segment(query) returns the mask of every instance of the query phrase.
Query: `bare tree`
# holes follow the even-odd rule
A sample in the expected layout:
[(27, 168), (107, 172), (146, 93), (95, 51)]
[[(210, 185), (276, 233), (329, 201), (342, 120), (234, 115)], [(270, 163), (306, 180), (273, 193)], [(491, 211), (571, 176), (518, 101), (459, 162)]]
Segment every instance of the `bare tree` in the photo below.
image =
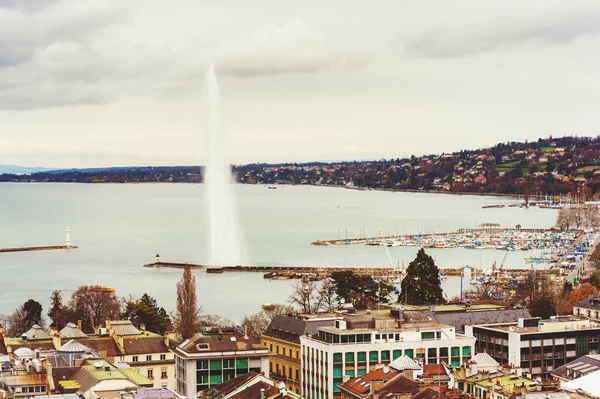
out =
[(308, 280), (307, 278), (304, 278), (294, 285), (292, 293), (288, 301), (294, 306), (298, 307), (301, 313), (309, 314), (316, 313), (321, 309), (323, 299), (319, 293), (318, 288), (314, 282)]
[(330, 313), (336, 310), (338, 303), (336, 299), (335, 290), (335, 285), (333, 279), (328, 277), (322, 281), (317, 291), (320, 298), (321, 307), (323, 311)]
[(182, 280), (177, 283), (177, 308), (176, 313), (173, 317), (174, 327), (175, 332), (181, 335), (184, 340), (191, 337), (201, 329), (199, 317), (201, 310), (197, 305), (196, 284), (195, 277), (192, 275), (190, 266), (186, 266), (183, 273)]
[(201, 328), (208, 327), (224, 327), (233, 326), (237, 323), (231, 320), (216, 314), (205, 315), (199, 316), (199, 324)]
[(264, 306), (262, 311), (244, 317), (242, 324), (249, 337), (259, 340), (262, 334), (264, 333), (275, 316), (281, 314), (289, 314), (294, 313), (294, 308), (289, 305), (285, 305), (273, 304), (275, 305)]
[(95, 327), (97, 327), (109, 320), (121, 319), (121, 303), (113, 291), (108, 290), (104, 287), (94, 286), (80, 286), (72, 295), (67, 307), (69, 316), (76, 320), (82, 320), (82, 325), (85, 332), (93, 332)]
[(4, 322), (6, 325), (6, 333), (11, 337), (19, 337), (29, 329), (28, 325), (27, 316), (23, 306), (20, 306), (10, 315), (4, 317)]

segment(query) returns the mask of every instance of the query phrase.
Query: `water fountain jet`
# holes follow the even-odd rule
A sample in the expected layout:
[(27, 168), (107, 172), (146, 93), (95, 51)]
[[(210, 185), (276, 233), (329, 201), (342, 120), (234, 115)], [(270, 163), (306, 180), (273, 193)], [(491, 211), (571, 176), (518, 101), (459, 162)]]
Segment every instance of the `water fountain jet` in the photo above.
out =
[(210, 254), (209, 259), (209, 266), (230, 266), (241, 265), (243, 260), (243, 244), (237, 218), (234, 190), (234, 182), (231, 167), (225, 156), (224, 143), (220, 127), (220, 105), (218, 85), (212, 61), (209, 61), (206, 76), (206, 95), (208, 106), (208, 118), (207, 129), (205, 133), (206, 153), (206, 164), (204, 170), (204, 179), (207, 203), (209, 227), (208, 233)]

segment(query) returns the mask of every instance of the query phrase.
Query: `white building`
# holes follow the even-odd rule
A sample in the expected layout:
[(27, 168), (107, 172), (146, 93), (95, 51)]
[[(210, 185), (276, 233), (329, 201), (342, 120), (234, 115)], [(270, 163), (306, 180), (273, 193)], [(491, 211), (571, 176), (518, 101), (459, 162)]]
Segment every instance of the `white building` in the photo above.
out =
[(403, 310), (392, 310), (389, 314), (383, 311), (364, 315), (347, 315), (338, 319), (334, 327), (321, 327), (315, 335), (301, 337), (302, 396), (308, 399), (336, 399), (341, 397), (339, 384), (349, 378), (363, 375), (375, 369), (377, 364), (387, 364), (403, 355), (415, 359), (424, 364), (437, 364), (444, 361), (453, 366), (460, 366), (471, 357), (474, 352), (475, 339), (456, 333), (454, 326), (438, 324), (433, 322), (423, 322), (405, 323)]

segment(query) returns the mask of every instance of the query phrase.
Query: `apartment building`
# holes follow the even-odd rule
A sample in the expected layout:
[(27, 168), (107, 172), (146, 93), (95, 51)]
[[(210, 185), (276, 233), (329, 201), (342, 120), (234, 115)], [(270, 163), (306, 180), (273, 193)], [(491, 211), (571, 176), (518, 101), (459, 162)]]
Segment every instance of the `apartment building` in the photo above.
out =
[(348, 314), (338, 318), (333, 326), (318, 328), (317, 333), (311, 336), (304, 335), (300, 338), (301, 348), (302, 396), (308, 399), (337, 399), (342, 397), (339, 386), (345, 379), (364, 375), (375, 370), (379, 364), (388, 364), (403, 355), (409, 358), (413, 358), (424, 364), (437, 364), (443, 361), (454, 366), (460, 366), (473, 355), (475, 338), (456, 333), (454, 326), (440, 324), (429, 321), (416, 321), (406, 318), (402, 309), (396, 308), (389, 311), (375, 311), (365, 314)]
[(600, 324), (593, 321), (572, 316), (562, 316), (544, 320), (537, 318), (521, 318), (517, 322), (507, 323), (498, 323), (465, 327), (466, 334), (476, 338), (476, 352), (485, 352), (501, 364), (509, 364), (515, 367), (520, 367), (524, 371), (535, 375), (549, 372), (574, 360), (581, 356), (598, 353), (599, 348)]
[(178, 393), (189, 398), (195, 398), (199, 392), (246, 374), (251, 371), (269, 376), (269, 351), (260, 342), (243, 335), (231, 334), (221, 334), (209, 335), (197, 334), (183, 342), (173, 350), (176, 361), (176, 389)]

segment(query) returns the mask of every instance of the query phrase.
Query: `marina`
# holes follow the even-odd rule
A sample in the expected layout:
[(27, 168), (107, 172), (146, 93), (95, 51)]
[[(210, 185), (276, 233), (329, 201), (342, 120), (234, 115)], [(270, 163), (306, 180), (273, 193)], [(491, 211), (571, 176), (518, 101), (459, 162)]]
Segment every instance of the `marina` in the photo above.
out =
[(320, 246), (358, 244), (393, 247), (400, 246), (413, 246), (442, 249), (447, 248), (482, 249), (491, 249), (511, 251), (547, 250), (569, 250), (576, 243), (580, 242), (585, 235), (583, 230), (527, 229), (509, 229), (492, 226), (479, 229), (459, 229), (453, 232), (375, 237), (365, 238), (357, 238), (330, 240), (317, 240), (311, 245)]

